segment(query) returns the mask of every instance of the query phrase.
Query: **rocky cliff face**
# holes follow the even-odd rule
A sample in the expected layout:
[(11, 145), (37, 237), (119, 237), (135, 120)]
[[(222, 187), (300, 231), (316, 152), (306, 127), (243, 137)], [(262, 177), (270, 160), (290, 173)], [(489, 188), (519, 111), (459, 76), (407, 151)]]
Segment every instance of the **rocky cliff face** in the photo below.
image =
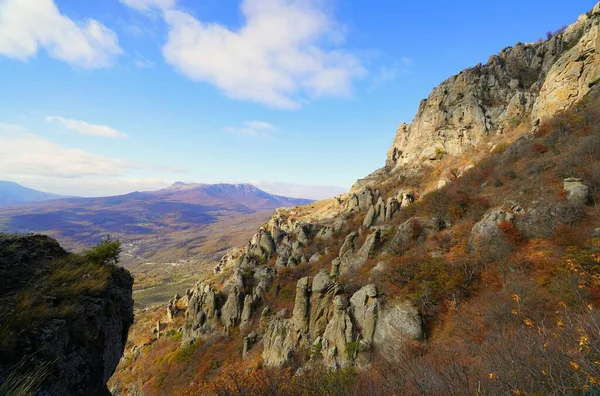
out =
[(543, 42), (520, 44), (505, 49), (490, 58), (487, 64), (467, 69), (443, 82), (422, 102), (412, 123), (400, 125), (392, 146), (388, 151), (386, 164), (387, 168), (406, 167), (424, 161), (435, 160), (445, 153), (456, 155), (462, 153), (466, 148), (476, 146), (487, 137), (502, 133), (507, 129), (522, 122), (530, 123), (534, 129), (539, 123), (580, 100), (600, 78), (600, 64), (598, 56), (600, 49), (600, 4), (596, 4), (592, 11), (579, 17), (577, 22)]
[[(0, 386), (18, 388), (19, 379), (34, 379), (43, 395), (89, 395), (108, 394), (106, 383), (114, 371), (122, 355), (129, 327), (133, 323), (132, 276), (125, 270), (109, 264), (91, 262), (82, 256), (68, 254), (53, 239), (38, 235), (13, 236), (0, 234), (0, 273), (2, 280), (0, 291)], [(17, 385), (7, 383), (16, 381)]]
[[(215, 278), (198, 285), (187, 293), (189, 304), (184, 331), (184, 344), (216, 331), (228, 333), (237, 326), (249, 333), (244, 342), (244, 355), (256, 344), (262, 343), (262, 358), (267, 365), (278, 366), (292, 363), (295, 357), (309, 351), (311, 358), (319, 358), (331, 367), (365, 364), (373, 351), (393, 358), (400, 346), (424, 336), (420, 314), (411, 302), (381, 293), (374, 284), (364, 284), (357, 288), (348, 287), (347, 279), (360, 272), (369, 260), (379, 261), (370, 272), (382, 271), (387, 257), (399, 255), (429, 237), (453, 226), (443, 218), (406, 217), (402, 224), (393, 224), (394, 219), (419, 197), (413, 190), (398, 185), (402, 175), (446, 154), (459, 155), (467, 148), (482, 144), (488, 138), (525, 123), (529, 132), (550, 117), (581, 99), (600, 80), (600, 3), (571, 26), (540, 43), (515, 45), (490, 58), (487, 64), (468, 69), (442, 83), (421, 104), (414, 120), (410, 125), (402, 124), (388, 154), (386, 166), (355, 185), (350, 193), (306, 207), (278, 210), (245, 247), (228, 253), (215, 269)], [(329, 269), (297, 280), (293, 308), (276, 311), (265, 303), (265, 295), (283, 270), (304, 264), (323, 264), (324, 257), (332, 257), (328, 263)], [(473, 246), (485, 239), (493, 239), (499, 223), (523, 221), (527, 211), (517, 205), (509, 205), (505, 208), (492, 208), (473, 228), (470, 242)], [(570, 200), (586, 201), (588, 191), (576, 180), (564, 182)], [(394, 181), (383, 188), (383, 182)], [(329, 244), (332, 239), (341, 242)]]
[[(278, 209), (271, 219), (252, 239), (246, 247), (229, 252), (215, 269), (216, 277), (223, 280), (220, 289), (211, 280), (198, 284), (184, 296), (189, 302), (183, 334), (183, 343), (187, 344), (217, 331), (228, 333), (236, 327), (251, 332), (244, 342), (244, 354), (259, 340), (263, 343), (263, 358), (266, 365), (279, 366), (291, 363), (300, 352), (308, 350), (313, 358), (318, 357), (331, 367), (342, 367), (366, 360), (373, 350), (385, 351), (390, 344), (399, 345), (422, 336), (421, 319), (416, 308), (406, 301), (396, 301), (379, 294), (375, 285), (367, 285), (353, 293), (339, 276), (356, 272), (370, 259), (384, 252), (385, 238), (382, 231), (387, 230), (384, 221), (392, 219), (402, 206), (411, 204), (410, 194), (404, 193), (386, 200), (376, 192), (366, 189), (358, 193), (343, 196), (326, 206), (328, 215), (315, 222), (305, 213), (291, 209)], [(297, 281), (293, 309), (276, 312), (263, 302), (278, 272), (285, 268), (294, 268), (301, 264), (322, 263), (322, 258), (337, 254), (331, 262), (329, 271), (322, 269), (316, 276), (303, 277)], [(329, 247), (319, 248), (336, 235), (350, 231), (347, 220), (350, 216), (365, 216), (373, 227), (362, 243), (358, 232), (351, 230), (337, 251)], [(263, 265), (269, 260), (274, 266)]]

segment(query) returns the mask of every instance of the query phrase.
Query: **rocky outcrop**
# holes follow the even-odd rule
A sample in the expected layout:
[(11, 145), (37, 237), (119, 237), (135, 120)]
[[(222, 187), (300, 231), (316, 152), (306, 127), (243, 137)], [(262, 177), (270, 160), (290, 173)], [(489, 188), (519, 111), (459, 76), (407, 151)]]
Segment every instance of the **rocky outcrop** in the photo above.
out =
[(361, 211), (368, 210), (373, 204), (373, 198), (374, 200), (373, 194), (369, 188), (363, 188), (356, 192), (352, 193), (348, 201), (347, 208), (348, 212), (357, 211), (355, 210)]
[(183, 334), (183, 344), (189, 343), (202, 335), (213, 331), (218, 320), (220, 307), (223, 303), (223, 296), (213, 287), (209, 284), (205, 283), (201, 283), (196, 285), (192, 291), (189, 301), (189, 307), (186, 313), (186, 321)]
[(540, 43), (518, 43), (513, 47), (508, 47), (490, 58), (487, 64), (467, 69), (443, 82), (420, 105), (412, 124), (402, 124), (398, 130), (392, 146), (388, 152), (386, 166), (390, 169), (419, 162), (437, 160), (446, 154), (459, 155), (467, 148), (476, 146), (489, 136), (502, 133), (505, 129), (521, 122), (528, 122), (534, 126), (583, 98), (600, 78), (600, 64), (597, 59), (600, 48), (600, 6), (598, 3), (592, 11), (580, 17), (578, 21), (565, 30)]
[(273, 367), (280, 367), (291, 361), (295, 347), (294, 338), (292, 332), (291, 334), (293, 328), (291, 320), (281, 317), (282, 315), (278, 315), (270, 321), (263, 338), (264, 348), (262, 356), (265, 365)]
[(354, 232), (351, 233), (347, 236), (343, 246), (341, 247), (339, 255), (340, 260), (339, 273), (342, 274), (357, 270), (365, 264), (369, 258), (372, 258), (382, 245), (383, 241), (381, 230), (377, 229), (368, 235), (362, 246), (358, 249), (356, 245), (356, 242), (358, 238), (358, 233)]
[(177, 315), (181, 310), (186, 310), (188, 306), (189, 302), (189, 298), (192, 290), (188, 289), (183, 297), (177, 294), (168, 302), (166, 310), (166, 318), (169, 323), (172, 323)]
[(275, 243), (272, 236), (270, 232), (262, 228), (251, 240), (247, 249), (249, 255), (256, 258), (260, 260), (267, 260), (270, 256), (274, 254), (276, 250)]
[[(16, 236), (0, 234), (0, 270), (2, 282), (10, 281), (0, 288), (0, 314), (3, 336), (0, 340), (0, 373), (12, 367), (11, 373), (17, 377), (28, 376), (31, 368), (46, 368), (47, 377), (41, 384), (40, 394), (59, 395), (87, 395), (108, 394), (106, 383), (114, 372), (122, 356), (129, 328), (133, 321), (132, 277), (126, 270), (107, 263), (92, 261), (85, 256), (68, 254), (52, 239), (39, 235), (28, 235)], [(86, 268), (87, 274), (74, 274), (73, 262)], [(21, 307), (27, 306), (25, 298), (36, 303), (23, 312)], [(54, 284), (54, 279), (60, 279), (60, 283)], [(85, 284), (91, 285), (80, 289)]]
[(355, 293), (350, 300), (351, 311), (358, 328), (361, 329), (362, 342), (369, 346), (371, 345), (374, 339), (374, 335), (378, 316), (379, 302), (377, 298), (378, 294), (375, 285), (370, 284), (370, 285), (365, 286)]
[(377, 320), (373, 337), (373, 344), (380, 354), (392, 358), (410, 340), (422, 340), (423, 334), (422, 319), (416, 307), (407, 301), (389, 301), (381, 307), (378, 313)]
[(499, 243), (500, 239), (503, 235), (500, 228), (501, 223), (508, 222), (512, 223), (516, 221), (516, 216), (511, 210), (503, 208), (494, 208), (485, 213), (482, 219), (473, 226), (468, 242), (469, 249), (472, 251), (476, 251), (482, 248), (488, 249), (494, 245)]
[(254, 345), (257, 342), (258, 336), (255, 332), (250, 332), (245, 338), (244, 336), (243, 345), (242, 358), (246, 358), (250, 350)]
[(313, 278), (309, 277), (298, 280), (294, 309), (289, 319), (284, 311), (273, 317), (265, 317), (267, 329), (264, 334), (264, 342), (263, 359), (267, 365), (280, 366), (289, 363), (295, 352), (305, 348), (310, 349), (312, 354), (320, 356), (328, 366), (338, 368), (354, 364), (359, 357), (370, 352), (375, 348), (385, 349), (390, 342), (403, 345), (409, 340), (422, 338), (422, 327), (420, 315), (414, 306), (407, 302), (400, 303), (381, 301), (375, 285), (367, 285), (352, 295), (349, 301), (342, 285), (331, 279), (327, 272), (322, 271)]
[(333, 308), (331, 304), (334, 298), (341, 290), (340, 284), (332, 280), (325, 270), (321, 270), (314, 278), (312, 284), (312, 290), (310, 298), (309, 337), (312, 340), (321, 335), (325, 329), (333, 314)]
[(411, 218), (399, 226), (391, 240), (387, 246), (385, 253), (389, 255), (398, 255), (403, 253), (417, 243), (422, 241), (429, 235), (435, 234), (447, 228), (451, 227), (451, 224), (447, 221), (438, 217), (434, 217), (428, 220), (424, 218)]
[(582, 206), (588, 203), (590, 199), (590, 189), (587, 185), (583, 184), (582, 179), (578, 178), (568, 178), (564, 180), (564, 190), (567, 194), (566, 199), (572, 204), (578, 206)]
[(513, 222), (515, 219), (515, 215), (508, 211), (502, 208), (496, 208), (485, 213), (482, 219), (473, 226), (471, 233), (473, 237), (479, 237), (492, 238), (500, 234), (499, 224), (503, 222)]
[(351, 317), (348, 311), (348, 302), (346, 297), (342, 295), (336, 295), (333, 301), (333, 315), (330, 321), (328, 322), (322, 338), (322, 351), (323, 357), (327, 365), (337, 368), (344, 367), (356, 357), (357, 350), (351, 346), (355, 339), (355, 328)]

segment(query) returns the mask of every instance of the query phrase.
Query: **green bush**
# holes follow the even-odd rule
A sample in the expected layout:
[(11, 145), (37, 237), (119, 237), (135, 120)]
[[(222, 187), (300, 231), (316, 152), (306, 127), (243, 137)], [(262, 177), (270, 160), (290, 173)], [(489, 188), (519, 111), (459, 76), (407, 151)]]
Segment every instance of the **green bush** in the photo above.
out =
[(112, 265), (118, 264), (119, 260), (119, 256), (121, 252), (121, 244), (119, 240), (114, 240), (109, 236), (108, 236), (102, 240), (100, 244), (93, 248), (88, 250), (84, 251), (84, 254), (87, 258), (89, 260), (95, 264)]

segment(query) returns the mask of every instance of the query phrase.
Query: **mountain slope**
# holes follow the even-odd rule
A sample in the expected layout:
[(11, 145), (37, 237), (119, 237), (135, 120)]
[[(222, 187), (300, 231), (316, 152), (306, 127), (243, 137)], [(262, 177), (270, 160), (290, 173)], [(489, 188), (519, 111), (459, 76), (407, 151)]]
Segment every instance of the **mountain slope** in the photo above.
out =
[(281, 207), (289, 207), (308, 204), (314, 201), (307, 199), (291, 198), (274, 195), (261, 190), (250, 184), (189, 184), (178, 182), (165, 189), (159, 191), (154, 194), (168, 200), (175, 200), (179, 202), (194, 203), (201, 202), (206, 205), (217, 204), (215, 205), (245, 206), (250, 209), (255, 210), (270, 210)]
[(61, 198), (62, 196), (55, 194), (47, 193), (28, 188), (13, 182), (5, 181), (0, 181), (0, 207), (5, 206), (34, 202), (47, 201)]
[[(489, 63), (466, 71), (442, 83), (421, 106), (412, 124), (400, 128), (385, 166), (357, 183), (349, 194), (291, 210), (277, 210), (244, 247), (229, 252), (215, 269), (215, 274), (169, 303), (161, 323), (146, 354), (126, 356), (115, 378), (120, 384), (149, 393), (220, 394), (241, 393), (338, 394), (594, 394), (600, 389), (600, 356), (598, 331), (600, 300), (600, 210), (600, 89), (600, 3), (571, 26), (541, 43), (516, 45), (491, 58)], [(186, 363), (156, 367), (152, 363), (166, 354), (168, 358)], [(146, 379), (160, 377), (160, 383)]]

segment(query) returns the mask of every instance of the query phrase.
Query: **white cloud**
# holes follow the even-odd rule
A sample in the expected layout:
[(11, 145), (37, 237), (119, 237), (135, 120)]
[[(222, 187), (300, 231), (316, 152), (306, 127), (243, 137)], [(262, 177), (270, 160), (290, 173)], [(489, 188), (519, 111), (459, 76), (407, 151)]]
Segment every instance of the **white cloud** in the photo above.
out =
[(49, 141), (41, 137), (27, 133), (11, 134), (9, 135), (0, 135), (0, 169), (2, 174), (48, 176), (66, 178), (80, 178), (88, 176), (95, 176), (110, 177), (123, 175), (128, 171), (142, 168), (141, 166), (131, 162), (123, 160), (90, 153), (83, 150), (68, 148)]
[(25, 128), (19, 126), (18, 130), (0, 130), (0, 180), (9, 180), (44, 191), (66, 195), (99, 196), (121, 194), (138, 191), (156, 190), (167, 186), (172, 182), (159, 177), (144, 177), (145, 174), (165, 174), (182, 172), (172, 167), (153, 166), (91, 153), (83, 150), (65, 147), (47, 140), (40, 136), (24, 132)]
[(176, 0), (120, 0), (120, 2), (130, 7), (143, 12), (148, 11), (152, 9), (163, 9), (163, 10), (172, 8), (175, 6)]
[(83, 121), (68, 119), (56, 116), (47, 116), (45, 121), (54, 123), (63, 127), (69, 130), (71, 130), (83, 135), (87, 135), (111, 138), (120, 138), (129, 137), (126, 134), (107, 126), (91, 124)]
[(68, 63), (73, 66), (91, 69), (110, 66), (116, 56), (122, 53), (116, 33), (92, 18), (80, 24), (61, 14), (53, 0), (0, 0), (0, 54), (23, 61), (35, 56), (40, 48), (45, 49), (52, 57)]
[(323, 96), (351, 96), (353, 81), (366, 73), (357, 57), (343, 49), (332, 47), (341, 43), (344, 30), (323, 8), (324, 1), (292, 0), (243, 0), (241, 10), (246, 24), (236, 32), (218, 24), (203, 22), (180, 10), (168, 10), (164, 13), (169, 29), (167, 44), (163, 47), (163, 54), (168, 62), (191, 79), (215, 85), (231, 98), (252, 101), (278, 108), (298, 108), (308, 98)]
[(336, 186), (310, 185), (295, 184), (261, 180), (253, 180), (248, 182), (259, 188), (272, 194), (290, 197), (316, 199), (324, 199), (333, 197), (348, 192), (347, 188)]
[(277, 128), (270, 124), (265, 122), (259, 121), (248, 121), (244, 122), (242, 127), (226, 127), (225, 130), (226, 132), (255, 137), (272, 137), (275, 132), (277, 132)]

